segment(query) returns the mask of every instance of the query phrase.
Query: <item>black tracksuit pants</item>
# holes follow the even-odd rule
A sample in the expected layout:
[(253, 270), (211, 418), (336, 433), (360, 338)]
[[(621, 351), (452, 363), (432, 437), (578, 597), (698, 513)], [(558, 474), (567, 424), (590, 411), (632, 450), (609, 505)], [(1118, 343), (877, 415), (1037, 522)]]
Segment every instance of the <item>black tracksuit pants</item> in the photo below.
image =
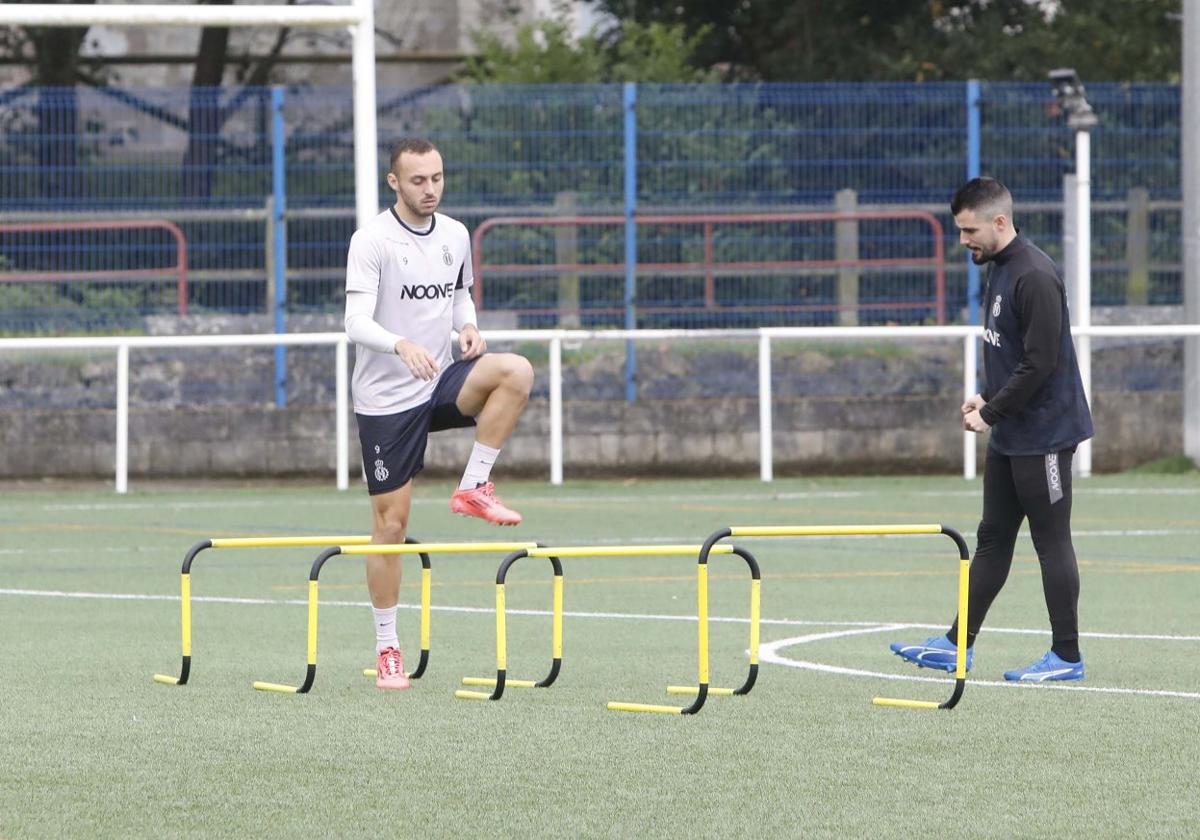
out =
[[(1022, 521), (1028, 518), (1032, 540), (1039, 560), (1055, 653), (1069, 661), (1078, 661), (1078, 619), (1079, 573), (1072, 542), (1070, 523), (1072, 499), (1071, 468), (1073, 449), (1047, 455), (1008, 456), (988, 449), (983, 480), (983, 515), (978, 529), (976, 549), (970, 568), (968, 607), (968, 645), (972, 645), (993, 601), (1005, 584), (1012, 562), (1015, 544)], [(957, 637), (957, 618), (948, 636), (953, 642)]]

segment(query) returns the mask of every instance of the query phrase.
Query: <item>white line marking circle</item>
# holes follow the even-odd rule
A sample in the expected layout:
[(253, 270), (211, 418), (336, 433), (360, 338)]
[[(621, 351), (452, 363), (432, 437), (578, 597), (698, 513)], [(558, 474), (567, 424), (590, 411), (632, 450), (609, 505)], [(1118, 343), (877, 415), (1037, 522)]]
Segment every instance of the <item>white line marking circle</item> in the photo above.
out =
[[(804, 660), (793, 659), (778, 653), (781, 649), (812, 642), (869, 633), (881, 633), (911, 628), (915, 625), (892, 623), (871, 627), (812, 634), (787, 638), (760, 644), (759, 662), (826, 673), (900, 681), (950, 684), (954, 680), (946, 678), (894, 674), (825, 664)], [(1107, 694), (1179, 698), (1191, 700), (1200, 700), (1200, 693), (1180, 691), (1055, 684), (1035, 684), (1004, 681), (967, 679), (968, 686), (1038, 689)]]

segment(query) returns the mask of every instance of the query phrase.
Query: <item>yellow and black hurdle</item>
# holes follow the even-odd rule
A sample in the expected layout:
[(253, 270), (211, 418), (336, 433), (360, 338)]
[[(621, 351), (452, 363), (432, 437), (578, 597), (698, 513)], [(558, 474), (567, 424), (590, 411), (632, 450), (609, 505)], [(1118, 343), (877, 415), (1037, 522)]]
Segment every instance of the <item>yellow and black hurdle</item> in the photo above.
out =
[[(308, 586), (307, 660), (305, 678), (299, 686), (255, 680), (253, 686), (256, 690), (283, 693), (305, 694), (310, 690), (315, 680), (317, 656), (319, 586), (318, 582), (321, 569), (330, 558), (340, 555), (404, 554), (418, 554), (422, 560), (421, 656), (418, 666), (408, 677), (417, 678), (422, 673), (429, 656), (431, 596), (431, 566), (429, 555), (434, 554), (503, 552), (538, 547), (534, 542), (507, 542), (473, 543), (466, 542), (421, 543), (411, 539), (404, 544), (366, 544), (359, 542), (331, 546), (322, 551), (314, 561), (310, 570)], [(561, 573), (556, 578), (557, 603), (561, 604)], [(557, 675), (559, 663), (556, 659), (553, 666), (550, 681)]]
[(179, 676), (153, 674), (153, 681), (165, 685), (187, 685), (191, 674), (192, 642), (191, 591), (191, 568), (197, 556), (202, 552), (209, 549), (271, 548), (294, 547), (313, 547), (333, 545), (357, 545), (370, 543), (371, 536), (338, 536), (293, 536), (216, 538), (202, 541), (192, 546), (185, 555), (181, 571), (181, 614), (182, 662)]
[[(723, 546), (716, 545), (725, 538), (844, 536), (945, 535), (953, 540), (959, 551), (957, 651), (954, 688), (950, 698), (940, 703), (928, 701), (881, 697), (874, 697), (874, 705), (922, 709), (954, 709), (964, 692), (966, 676), (966, 638), (970, 556), (966, 542), (956, 530), (940, 524), (919, 524), (914, 525), (869, 525), (865, 526), (843, 525), (820, 526), (735, 526), (716, 531), (707, 538), (701, 550), (701, 564), (708, 554)], [(752, 651), (757, 654), (757, 646), (752, 644)]]
[[(627, 545), (623, 546), (580, 546), (550, 547), (516, 550), (502, 561), (496, 575), (496, 678), (464, 678), (464, 685), (492, 686), (492, 692), (461, 690), (455, 692), (456, 698), (495, 701), (501, 698), (507, 685), (519, 685), (507, 679), (507, 649), (505, 591), (506, 577), (513, 564), (525, 557), (546, 557), (551, 559), (557, 575), (561, 575), (560, 557), (670, 556), (697, 555), (698, 686), (685, 689), (697, 695), (693, 703), (685, 707), (612, 701), (607, 704), (608, 709), (618, 711), (692, 715), (702, 708), (709, 693), (709, 628), (708, 557), (712, 554), (730, 554), (742, 557), (749, 567), (752, 579), (750, 632), (751, 660), (750, 672), (742, 686), (736, 689), (713, 689), (712, 694), (747, 694), (753, 686), (757, 672), (757, 653), (759, 630), (760, 571), (755, 558), (746, 550), (733, 545), (711, 546), (703, 553), (699, 545)], [(561, 639), (561, 607), (555, 617), (555, 639)], [(561, 650), (556, 648), (556, 655), (561, 656)]]

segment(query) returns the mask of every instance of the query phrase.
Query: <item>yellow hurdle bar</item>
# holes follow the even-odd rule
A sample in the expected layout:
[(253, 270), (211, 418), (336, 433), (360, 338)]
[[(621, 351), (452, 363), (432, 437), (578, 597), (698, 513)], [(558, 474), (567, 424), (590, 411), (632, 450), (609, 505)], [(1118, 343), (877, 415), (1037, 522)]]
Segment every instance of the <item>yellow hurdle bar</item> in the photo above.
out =
[[(469, 686), (485, 686), (494, 687), (497, 682), (496, 678), (466, 677), (462, 677), (462, 684)], [(505, 688), (532, 688), (537, 687), (536, 681), (530, 680), (505, 679)]]
[[(709, 537), (709, 543), (728, 537), (881, 536), (920, 535), (945, 535), (951, 538), (959, 549), (958, 618), (957, 651), (954, 689), (950, 698), (942, 703), (881, 697), (872, 698), (875, 705), (919, 709), (951, 709), (955, 707), (964, 690), (966, 673), (966, 637), (970, 557), (966, 544), (959, 532), (940, 524), (875, 524), (871, 525), (763, 526), (732, 526)], [(751, 646), (752, 668), (757, 665), (758, 637), (758, 592), (755, 588), (752, 592), (752, 637)], [(710, 689), (711, 693), (718, 693), (717, 689)]]
[[(697, 670), (699, 684), (693, 693), (706, 696), (708, 691), (709, 671), (709, 621), (708, 564), (697, 562), (698, 665)], [(602, 549), (579, 547), (580, 554), (587, 553), (599, 556), (626, 556), (635, 555), (656, 556), (696, 554), (699, 558), (703, 545), (665, 545), (661, 546), (615, 546)], [(609, 701), (606, 708), (612, 711), (682, 715), (688, 707)], [(735, 547), (728, 545), (711, 547), (709, 554), (732, 554)], [(553, 549), (557, 556), (579, 556), (573, 547), (565, 549)]]
[(553, 660), (561, 660), (562, 656), (563, 642), (563, 579), (561, 575), (555, 575), (553, 583), (552, 656)]
[(370, 543), (372, 536), (354, 536), (337, 535), (333, 536), (305, 536), (217, 538), (210, 540), (212, 548), (227, 549), (244, 548), (291, 547), (303, 547), (361, 545)]
[(652, 713), (681, 715), (683, 711), (682, 707), (663, 705), (643, 704), (611, 701), (607, 703), (607, 710), (616, 711), (640, 713)]
[[(666, 689), (666, 693), (674, 695), (685, 695), (694, 696), (698, 694), (699, 690), (698, 686), (689, 686), (669, 685)], [(708, 687), (707, 692), (708, 696), (733, 696), (736, 689), (725, 687)]]
[(181, 577), (181, 609), (182, 665), (179, 677), (155, 673), (152, 678), (154, 682), (166, 685), (186, 685), (190, 674), (191, 656), (191, 602), (190, 567), (199, 552), (209, 549), (263, 548), (272, 547), (310, 547), (343, 544), (347, 545), (368, 544), (372, 537), (359, 535), (316, 535), (310, 536), (246, 537), (208, 539), (194, 545), (185, 556)]
[(960, 557), (958, 588), (958, 628), (956, 636), (956, 646), (955, 689), (950, 700), (940, 703), (883, 697), (874, 697), (872, 703), (878, 706), (920, 709), (949, 709), (956, 705), (965, 685), (966, 672), (967, 626), (970, 559)]
[(257, 690), (269, 692), (294, 694), (299, 692), (299, 687), (281, 684), (259, 681), (253, 682), (253, 688)]
[[(190, 573), (181, 573), (181, 620), (182, 654), (185, 668), (190, 667), (191, 647), (191, 598)], [(154, 682), (167, 685), (180, 685), (180, 678), (168, 675), (155, 673), (152, 678)]]
[(737, 537), (821, 536), (851, 536), (922, 535), (943, 533), (943, 527), (939, 524), (918, 524), (916, 525), (845, 525), (821, 526), (755, 526), (729, 527), (729, 536)]
[(536, 548), (536, 542), (447, 542), (442, 543), (375, 544), (369, 545), (360, 543), (340, 545), (342, 555), (395, 554), (421, 554), (477, 553), (508, 552)]
[[(666, 545), (585, 546), (548, 547), (527, 549), (527, 557), (586, 557), (649, 556), (676, 556), (693, 554), (697, 556), (703, 546), (688, 544), (672, 544)], [(711, 554), (733, 554), (733, 547), (728, 545), (713, 547)]]
[(709, 681), (709, 614), (708, 567), (707, 563), (702, 564), (698, 563), (697, 568), (698, 650), (698, 679), (700, 686), (707, 688)]
[[(505, 584), (497, 582), (495, 597), (496, 656), (497, 678), (490, 681), (490, 685), (496, 686), (501, 682), (500, 677), (506, 670), (506, 615)], [(460, 690), (455, 691), (455, 697), (459, 699), (482, 700), (492, 700), (495, 693)], [(464, 684), (484, 685), (488, 683), (485, 678), (468, 678), (463, 679)], [(503, 682), (504, 687), (508, 687), (509, 683), (506, 678)]]
[(421, 594), (420, 644), (422, 651), (428, 651), (430, 647), (431, 625), (430, 615), (431, 611), (431, 569), (422, 567)]
[(300, 686), (292, 686), (262, 681), (256, 681), (251, 684), (255, 690), (282, 693), (305, 693), (310, 689), (315, 676), (317, 659), (319, 585), (318, 581), (310, 578), (308, 588), (308, 604), (307, 617), (308, 621), (307, 640), (307, 666), (305, 682)]

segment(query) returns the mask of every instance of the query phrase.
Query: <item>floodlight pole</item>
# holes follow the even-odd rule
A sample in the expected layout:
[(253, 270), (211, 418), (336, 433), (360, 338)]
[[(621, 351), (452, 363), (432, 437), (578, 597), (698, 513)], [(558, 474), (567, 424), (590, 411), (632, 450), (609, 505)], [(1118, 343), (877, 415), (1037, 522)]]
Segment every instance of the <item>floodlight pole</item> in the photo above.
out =
[[(1075, 138), (1076, 166), (1075, 189), (1075, 202), (1077, 242), (1075, 290), (1076, 296), (1074, 321), (1079, 327), (1091, 327), (1091, 218), (1090, 133), (1087, 127), (1076, 129)], [(1085, 395), (1088, 405), (1092, 404), (1090, 335), (1080, 335), (1075, 339), (1078, 365)], [(1077, 448), (1075, 462), (1078, 476), (1089, 477), (1092, 471), (1092, 440), (1085, 440)]]
[[(1086, 328), (1091, 326), (1091, 212), (1090, 131), (1098, 122), (1093, 110), (1087, 101), (1083, 85), (1075, 71), (1069, 67), (1050, 71), (1049, 76), (1055, 97), (1067, 115), (1068, 126), (1075, 130), (1075, 229), (1076, 233), (1073, 286), (1075, 295), (1073, 321), (1075, 325)], [(1092, 405), (1090, 336), (1080, 335), (1075, 338), (1076, 353), (1086, 401)], [(1090, 477), (1092, 469), (1092, 447), (1090, 439), (1078, 445), (1073, 470), (1082, 477)]]
[[(1182, 139), (1183, 202), (1182, 225), (1183, 288), (1184, 322), (1188, 324), (1200, 323), (1200, 162), (1195, 151), (1200, 145), (1200, 0), (1183, 0)], [(1200, 467), (1200, 338), (1191, 337), (1184, 340), (1184, 379), (1183, 384), (1184, 452)]]

